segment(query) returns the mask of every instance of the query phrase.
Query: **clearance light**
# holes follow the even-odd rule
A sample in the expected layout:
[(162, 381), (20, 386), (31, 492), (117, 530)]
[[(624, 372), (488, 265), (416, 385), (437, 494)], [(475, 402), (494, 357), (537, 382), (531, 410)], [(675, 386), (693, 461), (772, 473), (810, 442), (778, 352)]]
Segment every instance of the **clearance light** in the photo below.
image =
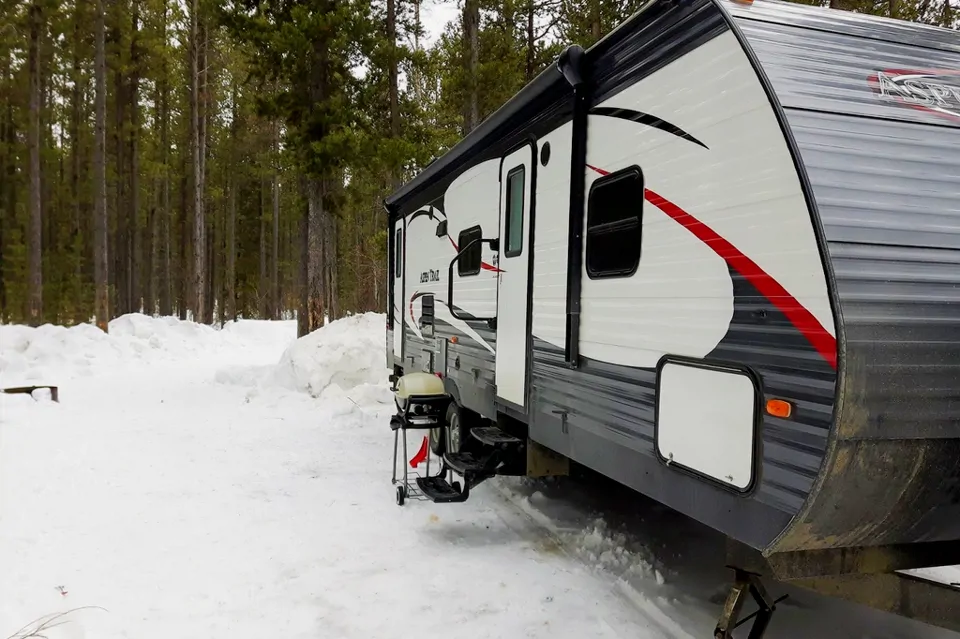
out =
[(766, 404), (766, 411), (769, 415), (780, 418), (789, 418), (792, 414), (792, 405), (787, 401), (779, 399), (769, 399)]
[(450, 338), (450, 342), (454, 344), (458, 343), (458, 338), (457, 336), (453, 336)]
[(734, 0), (732, 1), (741, 4), (747, 5), (751, 5), (753, 4), (753, 0)]

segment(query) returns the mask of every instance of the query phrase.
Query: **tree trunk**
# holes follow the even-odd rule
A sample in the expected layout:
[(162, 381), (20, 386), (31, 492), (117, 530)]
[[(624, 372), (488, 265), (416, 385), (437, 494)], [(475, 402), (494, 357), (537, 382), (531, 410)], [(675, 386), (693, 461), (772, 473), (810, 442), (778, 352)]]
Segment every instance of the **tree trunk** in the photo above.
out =
[(269, 292), (267, 274), (267, 230), (265, 192), (266, 188), (266, 176), (262, 176), (260, 183), (259, 216), (260, 223), (259, 246), (259, 279), (257, 297), (257, 310), (259, 319), (264, 319), (268, 318)]
[[(8, 112), (12, 106), (12, 100), (7, 100), (7, 109), (0, 110), (0, 179), (4, 180), (0, 184), (0, 230), (0, 321), (9, 321), (10, 316), (8, 306), (5, 261), (5, 255), (8, 251), (5, 240), (6, 222), (11, 216), (4, 207), (8, 201), (9, 194), (16, 190), (13, 181), (9, 180), (11, 169), (15, 172), (15, 162), (10, 162), (9, 157), (13, 148), (12, 144), (8, 144), (12, 124)], [(10, 56), (5, 52), (0, 58), (0, 87), (7, 83), (10, 70)]]
[(591, 5), (591, 32), (593, 43), (599, 41), (602, 35), (601, 12), (600, 0), (592, 0)]
[(304, 262), (307, 268), (303, 304), (306, 317), (301, 329), (308, 333), (324, 326), (324, 302), (327, 296), (324, 267), (326, 262), (324, 248), (324, 235), (327, 213), (324, 207), (324, 187), (323, 180), (309, 177), (307, 181), (308, 197), (308, 204), (306, 224), (306, 254)]
[(80, 127), (81, 115), (82, 75), (80, 61), (80, 44), (82, 40), (82, 23), (81, 4), (77, 3), (74, 9), (74, 41), (73, 45), (71, 106), (70, 127), (71, 150), (70, 193), (73, 221), (73, 230), (71, 240), (74, 261), (73, 265), (72, 282), (70, 288), (74, 319), (78, 319), (82, 316), (89, 317), (89, 310), (83, 302), (83, 240), (84, 236), (81, 212), (81, 200), (80, 183), (81, 161)]
[(298, 337), (302, 337), (311, 331), (310, 322), (310, 296), (309, 291), (310, 271), (308, 257), (310, 248), (309, 235), (310, 214), (311, 210), (310, 199), (310, 184), (305, 180), (301, 180), (301, 191), (305, 196), (305, 206), (298, 225), (298, 239), (300, 258), (297, 262), (299, 266), (297, 280), (299, 293), (298, 326)]
[(340, 319), (340, 311), (338, 277), (338, 231), (336, 218), (325, 210), (324, 215), (325, 221), (324, 244), (324, 268), (326, 276), (326, 287), (327, 297), (326, 312), (331, 320)]
[(203, 213), (203, 232), (204, 260), (205, 270), (202, 276), (203, 283), (206, 288), (199, 322), (211, 324), (213, 320), (212, 313), (213, 305), (212, 268), (209, 256), (206, 252), (211, 244), (207, 237), (208, 227), (212, 226), (207, 214), (206, 166), (208, 150), (208, 128), (210, 116), (208, 82), (208, 62), (209, 34), (206, 19), (198, 19), (199, 35), (199, 77), (198, 81), (199, 87), (198, 103), (199, 111), (199, 176), (201, 209)]
[(479, 104), (478, 85), (479, 63), (479, 23), (480, 19), (479, 6), (479, 0), (465, 0), (463, 12), (463, 33), (465, 49), (464, 55), (466, 84), (467, 88), (464, 109), (463, 134), (467, 134), (477, 127), (479, 123)]
[[(168, 316), (172, 314), (171, 239), (170, 181), (169, 160), (169, 96), (168, 69), (165, 57), (162, 63), (160, 86), (160, 106), (162, 185), (160, 220), (162, 244), (162, 255), (160, 269), (159, 311), (161, 316)], [(161, 35), (165, 44), (167, 36), (167, 6), (164, 2)]]
[[(126, 95), (122, 68), (118, 65), (115, 70), (115, 114), (116, 128), (114, 133), (116, 150), (116, 191), (114, 263), (115, 268), (114, 275), (116, 283), (115, 294), (115, 308), (118, 315), (130, 312), (128, 253), (128, 240), (129, 218), (126, 205), (126, 176), (125, 129)], [(117, 42), (121, 39), (118, 29)]]
[[(129, 89), (130, 111), (130, 204), (129, 216), (131, 241), (129, 242), (127, 263), (129, 270), (129, 309), (133, 312), (140, 312), (143, 307), (141, 284), (142, 262), (142, 231), (139, 216), (140, 209), (139, 158), (138, 148), (139, 138), (139, 78), (140, 72), (138, 32), (139, 26), (139, 13), (138, 0), (132, 2), (132, 26), (131, 55), (132, 71)], [(148, 312), (152, 314), (152, 309)]]
[(220, 275), (218, 265), (220, 252), (219, 248), (221, 243), (219, 226), (216, 215), (208, 208), (208, 219), (210, 223), (207, 251), (207, 271), (208, 275), (207, 279), (208, 287), (206, 297), (205, 317), (204, 322), (212, 324), (215, 318), (216, 304), (220, 291)]
[(271, 238), (272, 242), (271, 257), (271, 292), (270, 319), (278, 319), (280, 311), (279, 268), (279, 223), (280, 205), (279, 162), (278, 158), (279, 150), (279, 123), (274, 121), (274, 132), (273, 147), (275, 164), (274, 168), (272, 184), (273, 207), (272, 216), (272, 231)]
[(180, 257), (178, 264), (180, 302), (178, 306), (178, 317), (182, 320), (187, 319), (188, 311), (193, 304), (191, 292), (191, 275), (193, 271), (190, 260), (190, 249), (191, 225), (188, 219), (188, 198), (192, 199), (192, 194), (188, 194), (188, 183), (187, 156), (185, 152), (181, 157), (180, 216), (179, 214)]
[(399, 63), (396, 42), (397, 38), (396, 27), (396, 0), (387, 0), (387, 37), (391, 54), (389, 65), (389, 80), (390, 124), (391, 137), (398, 138), (400, 134), (400, 124), (398, 76), (398, 69)]
[(535, 72), (535, 35), (534, 30), (535, 8), (535, 4), (534, 0), (529, 0), (529, 4), (527, 8), (526, 43), (526, 80), (528, 83), (534, 78)]
[(203, 203), (203, 169), (202, 160), (203, 150), (200, 126), (199, 101), (200, 81), (200, 48), (198, 22), (198, 0), (191, 0), (190, 18), (191, 22), (190, 31), (191, 52), (190, 59), (191, 90), (190, 101), (191, 120), (190, 124), (193, 172), (193, 275), (193, 321), (202, 322), (205, 305), (204, 295), (205, 291), (205, 242), (204, 238), (205, 226)]
[(226, 235), (227, 250), (226, 265), (225, 315), (230, 321), (235, 321), (237, 316), (236, 307), (236, 203), (237, 189), (239, 181), (237, 177), (236, 152), (238, 121), (237, 105), (238, 93), (235, 85), (232, 91), (232, 113), (230, 134), (231, 138), (231, 143), (230, 147), (231, 159), (229, 175), (229, 202)]
[(29, 241), (28, 276), (29, 320), (32, 326), (39, 326), (43, 322), (42, 293), (42, 224), (41, 201), (40, 114), (41, 84), (40, 79), (40, 38), (42, 26), (42, 9), (38, 1), (29, 6), (29, 28), (30, 32), (28, 60), (29, 72), (29, 134), (28, 138), (30, 183), (29, 194)]
[(108, 332), (109, 310), (107, 259), (106, 160), (106, 136), (105, 132), (106, 108), (105, 23), (104, 0), (97, 0), (95, 71), (95, 133), (94, 156), (94, 268), (95, 294), (95, 314), (97, 326), (105, 332)]

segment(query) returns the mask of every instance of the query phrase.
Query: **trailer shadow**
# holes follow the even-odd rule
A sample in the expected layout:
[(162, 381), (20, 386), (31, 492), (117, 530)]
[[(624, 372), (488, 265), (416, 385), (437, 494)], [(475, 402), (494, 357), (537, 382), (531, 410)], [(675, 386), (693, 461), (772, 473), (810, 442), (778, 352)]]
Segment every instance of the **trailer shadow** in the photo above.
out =
[[(600, 569), (623, 581), (643, 599), (656, 598), (663, 612), (685, 633), (693, 637), (710, 637), (732, 579), (732, 572), (725, 567), (726, 549), (723, 535), (620, 484), (587, 469), (577, 467), (568, 478), (504, 480), (501, 485), (511, 496), (549, 522), (550, 527), (576, 538), (577, 531), (601, 529), (605, 535), (624, 547), (631, 562), (647, 565), (636, 570), (615, 561), (612, 566), (598, 560)], [(768, 588), (773, 596), (789, 595), (778, 607), (764, 639), (960, 639), (960, 634), (844, 601), (826, 597), (778, 582), (769, 582)], [(738, 632), (745, 637), (748, 632), (745, 626)], [(594, 556), (585, 548), (588, 560)], [(752, 601), (746, 609), (752, 611)]]

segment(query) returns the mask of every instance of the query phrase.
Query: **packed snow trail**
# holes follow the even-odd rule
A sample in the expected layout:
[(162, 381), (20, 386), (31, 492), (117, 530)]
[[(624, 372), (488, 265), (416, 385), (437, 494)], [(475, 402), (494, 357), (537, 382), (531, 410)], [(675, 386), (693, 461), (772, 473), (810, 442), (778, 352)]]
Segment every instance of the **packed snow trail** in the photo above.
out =
[[(605, 504), (601, 492), (562, 481), (493, 480), (477, 489), (465, 504), (439, 506), (418, 501), (398, 509), (389, 479), (392, 436), (386, 422), (393, 407), (383, 367), (383, 316), (369, 315), (339, 321), (295, 343), (294, 322), (239, 322), (219, 331), (193, 324), (133, 315), (113, 320), (110, 337), (88, 327), (0, 327), (0, 384), (59, 382), (61, 403), (21, 396), (0, 396), (0, 638), (46, 615), (69, 611), (67, 623), (44, 633), (49, 639), (311, 637), (355, 639), (419, 634), (423, 636), (678, 639), (709, 637), (720, 606), (715, 594), (726, 578), (716, 550), (717, 535), (641, 500)], [(868, 637), (872, 639), (946, 639), (954, 634), (838, 602), (802, 597), (775, 616), (769, 639)], [(638, 534), (613, 531), (596, 514), (628, 524)]]
[(599, 581), (583, 565), (554, 551), (537, 528), (481, 494), (459, 508), (424, 506), (396, 507), (389, 479), (391, 439), (383, 404), (368, 399), (359, 408), (352, 397), (318, 399), (293, 391), (220, 383), (215, 379), (249, 379), (281, 356), (257, 347), (254, 334), (249, 345), (175, 362), (161, 362), (76, 377), (62, 384), (59, 404), (18, 396), (2, 396), (0, 443), (0, 635), (6, 637), (28, 622), (50, 613), (95, 605), (68, 616), (72, 622), (47, 633), (51, 637), (222, 638), (263, 637), (393, 637), (410, 632), (434, 637), (455, 630), (456, 637), (661, 637), (659, 631), (637, 632), (644, 617), (615, 598), (597, 595)]

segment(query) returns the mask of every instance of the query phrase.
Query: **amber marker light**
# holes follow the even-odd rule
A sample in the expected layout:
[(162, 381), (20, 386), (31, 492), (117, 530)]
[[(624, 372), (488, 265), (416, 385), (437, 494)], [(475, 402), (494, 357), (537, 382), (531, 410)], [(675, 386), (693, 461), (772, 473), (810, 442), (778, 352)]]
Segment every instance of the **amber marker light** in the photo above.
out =
[(769, 399), (766, 404), (766, 412), (772, 416), (785, 419), (791, 417), (792, 413), (792, 406), (790, 402), (780, 399)]

